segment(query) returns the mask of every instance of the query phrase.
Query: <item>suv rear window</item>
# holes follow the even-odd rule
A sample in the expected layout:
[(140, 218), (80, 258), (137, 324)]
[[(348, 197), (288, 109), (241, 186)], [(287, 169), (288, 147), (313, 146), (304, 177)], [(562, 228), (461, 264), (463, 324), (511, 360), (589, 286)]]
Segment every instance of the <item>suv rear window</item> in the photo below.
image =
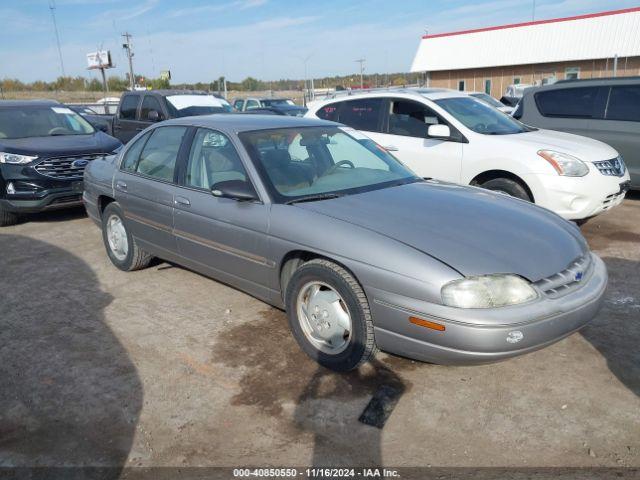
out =
[(599, 87), (581, 87), (577, 88), (555, 89), (535, 93), (535, 100), (538, 108), (541, 114), (546, 117), (587, 118), (592, 118), (594, 115), (594, 109)]
[(135, 120), (136, 112), (140, 97), (139, 95), (126, 95), (122, 100), (120, 108), (119, 118), (124, 119)]
[(640, 122), (640, 85), (627, 85), (625, 86), (616, 86), (611, 88), (608, 105), (606, 111), (606, 119), (611, 120)]
[(339, 121), (357, 130), (370, 131), (379, 131), (380, 116), (382, 109), (383, 98), (375, 98), (371, 99), (366, 99), (346, 101), (342, 103), (339, 116)]
[(338, 111), (340, 103), (333, 103), (324, 106), (319, 109), (316, 113), (317, 117), (325, 120), (334, 121), (338, 121)]

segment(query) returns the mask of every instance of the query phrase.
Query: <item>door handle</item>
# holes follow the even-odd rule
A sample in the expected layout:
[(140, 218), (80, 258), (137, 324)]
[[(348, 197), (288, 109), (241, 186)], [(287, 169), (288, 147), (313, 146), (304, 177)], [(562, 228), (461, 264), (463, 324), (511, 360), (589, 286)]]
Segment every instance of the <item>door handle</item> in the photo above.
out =
[(184, 197), (178, 196), (176, 196), (174, 200), (174, 203), (177, 205), (189, 206), (191, 205), (190, 200)]
[(128, 190), (127, 189), (127, 184), (124, 182), (119, 180), (117, 181), (116, 182), (116, 189), (124, 191)]
[(387, 145), (389, 146), (384, 146), (383, 148), (388, 151), (398, 151), (398, 147), (391, 145)]

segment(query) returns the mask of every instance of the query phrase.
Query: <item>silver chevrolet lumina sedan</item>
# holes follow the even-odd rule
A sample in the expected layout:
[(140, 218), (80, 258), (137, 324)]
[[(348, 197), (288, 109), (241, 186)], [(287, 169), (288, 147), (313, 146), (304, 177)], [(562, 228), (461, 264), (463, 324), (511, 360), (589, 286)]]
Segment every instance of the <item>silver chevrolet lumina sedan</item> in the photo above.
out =
[(497, 361), (542, 348), (580, 329), (597, 314), (607, 285), (605, 264), (590, 250), (577, 227), (545, 209), (497, 193), (419, 178), (373, 141), (342, 125), (319, 120), (255, 115), (216, 115), (164, 121), (140, 133), (118, 155), (95, 161), (86, 169), (84, 199), (89, 216), (101, 227), (108, 256), (116, 267), (128, 271), (146, 267), (153, 256), (179, 264), (231, 285), (287, 311), (290, 329), (302, 349), (322, 365), (337, 370), (350, 370), (372, 358), (377, 349), (428, 362), (447, 364), (467, 364)]

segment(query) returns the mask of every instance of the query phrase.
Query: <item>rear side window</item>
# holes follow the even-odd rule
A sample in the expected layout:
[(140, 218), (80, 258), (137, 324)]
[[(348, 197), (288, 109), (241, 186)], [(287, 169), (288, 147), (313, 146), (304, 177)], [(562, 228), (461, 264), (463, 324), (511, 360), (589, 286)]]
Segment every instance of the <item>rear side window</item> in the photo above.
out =
[(155, 110), (159, 115), (159, 119), (161, 120), (163, 116), (161, 107), (159, 101), (154, 96), (146, 95), (143, 100), (141, 108), (140, 119), (143, 120), (148, 120), (148, 115), (150, 111)]
[(593, 118), (596, 100), (599, 88), (597, 87), (581, 87), (579, 88), (557, 89), (539, 92), (535, 94), (535, 100), (538, 108), (541, 114), (546, 117), (587, 118)]
[(372, 131), (379, 131), (380, 117), (382, 110), (383, 98), (376, 98), (372, 99), (366, 99), (347, 101), (342, 104), (339, 117), (339, 121), (357, 130)]
[(606, 119), (611, 120), (640, 122), (640, 86), (632, 85), (627, 86), (619, 86), (611, 88), (608, 105), (606, 111)]
[(338, 110), (341, 103), (331, 103), (333, 104), (326, 105), (322, 107), (316, 112), (316, 116), (321, 119), (332, 121), (338, 121)]
[(134, 142), (132, 146), (125, 152), (121, 165), (121, 169), (129, 172), (135, 171), (136, 165), (141, 153), (144, 146), (149, 137), (150, 133), (149, 131), (140, 138)]
[(123, 119), (134, 120), (136, 116), (136, 111), (139, 103), (140, 97), (139, 95), (126, 95), (123, 99), (120, 107), (120, 111), (119, 118)]
[(163, 127), (154, 129), (144, 147), (137, 165), (136, 171), (143, 175), (155, 178), (160, 180), (173, 182), (175, 166), (178, 152), (187, 128), (180, 126), (173, 126), (171, 127)]

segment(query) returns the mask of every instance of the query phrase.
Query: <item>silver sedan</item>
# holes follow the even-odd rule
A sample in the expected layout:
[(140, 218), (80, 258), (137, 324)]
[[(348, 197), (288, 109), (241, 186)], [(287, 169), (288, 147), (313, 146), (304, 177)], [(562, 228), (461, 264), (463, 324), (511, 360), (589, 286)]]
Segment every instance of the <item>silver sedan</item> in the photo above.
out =
[(590, 251), (578, 228), (554, 214), (531, 204), (490, 191), (421, 179), (368, 138), (339, 124), (317, 120), (269, 116), (215, 115), (162, 122), (140, 133), (118, 155), (92, 162), (85, 172), (84, 201), (89, 215), (102, 229), (107, 254), (116, 267), (128, 271), (146, 267), (153, 256), (174, 262), (236, 287), (276, 307), (286, 309), (292, 333), (303, 350), (322, 365), (337, 370), (350, 370), (371, 359), (378, 349), (424, 361), (447, 364), (481, 363), (501, 360), (544, 347), (580, 329), (597, 314), (608, 281), (604, 263)]

